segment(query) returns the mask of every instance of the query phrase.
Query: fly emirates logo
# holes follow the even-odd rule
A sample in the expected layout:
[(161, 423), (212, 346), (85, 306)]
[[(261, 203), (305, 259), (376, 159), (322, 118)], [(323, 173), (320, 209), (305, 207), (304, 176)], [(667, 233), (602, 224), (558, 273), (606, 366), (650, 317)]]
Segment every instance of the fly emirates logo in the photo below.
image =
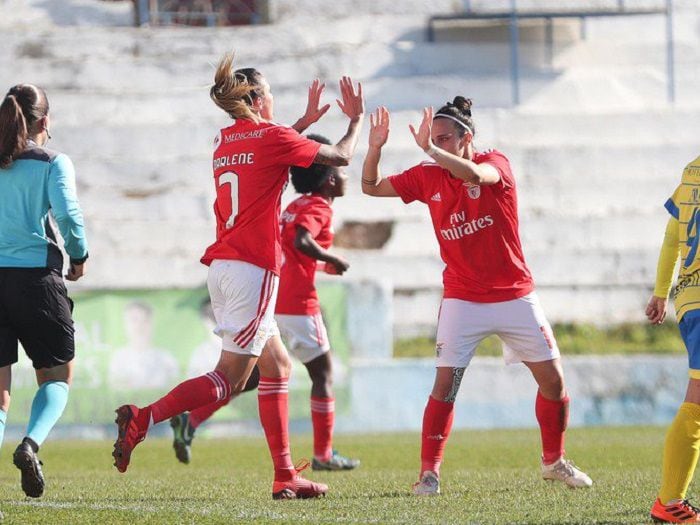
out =
[(494, 221), (491, 215), (488, 215), (468, 221), (466, 217), (466, 211), (450, 214), (450, 227), (445, 229), (440, 230), (441, 235), (444, 240), (458, 240), (493, 225)]

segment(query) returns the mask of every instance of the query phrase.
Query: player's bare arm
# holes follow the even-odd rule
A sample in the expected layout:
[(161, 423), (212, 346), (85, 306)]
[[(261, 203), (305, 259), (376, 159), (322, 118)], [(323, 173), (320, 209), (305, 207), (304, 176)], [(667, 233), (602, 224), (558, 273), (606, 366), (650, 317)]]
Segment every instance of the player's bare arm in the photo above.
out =
[(330, 108), (330, 103), (320, 107), (320, 99), (326, 84), (321, 82), (319, 79), (315, 79), (309, 88), (308, 93), (307, 106), (304, 115), (298, 119), (296, 123), (292, 125), (293, 129), (300, 133), (304, 132), (310, 126), (321, 119)]
[(319, 245), (307, 229), (301, 226), (297, 226), (296, 230), (296, 234), (294, 242), (294, 247), (311, 258), (325, 262), (334, 266), (337, 274), (342, 275), (350, 266), (346, 260), (326, 250)]
[(398, 197), (398, 194), (388, 180), (382, 178), (379, 168), (379, 163), (381, 156), (381, 149), (387, 143), (390, 127), (390, 115), (386, 107), (380, 106), (374, 113), (370, 114), (370, 127), (368, 151), (363, 164), (362, 179), (362, 190), (365, 194), (378, 197)]
[[(500, 175), (496, 168), (487, 163), (477, 164), (467, 158), (456, 155), (447, 151), (441, 147), (441, 143), (452, 139), (452, 133), (446, 134), (439, 133), (433, 134), (433, 122), (434, 116), (432, 107), (426, 107), (423, 111), (423, 119), (417, 130), (410, 124), (409, 128), (418, 146), (438, 163), (442, 167), (446, 169), (455, 177), (470, 183), (481, 185), (497, 184), (500, 180)], [(437, 146), (433, 141), (433, 135), (435, 139)]]
[(314, 163), (336, 166), (347, 166), (356, 148), (364, 117), (364, 102), (361, 83), (357, 83), (357, 92), (350, 77), (343, 77), (339, 83), (342, 100), (337, 99), (338, 105), (343, 113), (350, 119), (346, 133), (336, 145), (322, 145), (314, 159)]

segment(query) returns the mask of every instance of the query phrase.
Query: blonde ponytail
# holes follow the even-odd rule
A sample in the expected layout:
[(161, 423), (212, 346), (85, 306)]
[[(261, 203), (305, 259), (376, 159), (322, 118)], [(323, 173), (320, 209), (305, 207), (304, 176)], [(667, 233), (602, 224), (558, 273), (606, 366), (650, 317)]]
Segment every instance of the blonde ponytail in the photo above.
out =
[(259, 96), (258, 90), (260, 86), (256, 82), (255, 75), (262, 77), (256, 70), (244, 70), (256, 73), (251, 75), (233, 69), (234, 52), (224, 54), (215, 72), (214, 84), (210, 90), (210, 96), (216, 105), (222, 109), (234, 119), (247, 119), (259, 123), (261, 118), (252, 108), (253, 99)]

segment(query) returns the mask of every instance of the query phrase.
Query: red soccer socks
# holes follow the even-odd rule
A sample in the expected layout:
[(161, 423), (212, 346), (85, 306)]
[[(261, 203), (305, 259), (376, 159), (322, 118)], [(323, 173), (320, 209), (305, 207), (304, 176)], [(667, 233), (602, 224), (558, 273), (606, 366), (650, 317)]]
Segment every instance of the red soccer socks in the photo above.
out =
[(217, 370), (201, 376), (182, 382), (162, 398), (147, 407), (150, 411), (152, 419), (154, 424), (165, 420), (175, 415), (230, 398), (231, 392), (231, 387), (225, 375)]
[(230, 396), (224, 399), (192, 410), (189, 414), (189, 425), (193, 430), (199, 427), (203, 422), (207, 420), (217, 411), (229, 403), (234, 398)]
[(288, 424), (288, 378), (274, 378), (260, 377), (258, 389), (258, 402), (260, 419), (269, 447), (275, 470), (275, 481), (284, 482), (292, 480), (296, 472), (292, 463), (289, 443)]
[(560, 458), (564, 456), (564, 446), (565, 432), (568, 423), (569, 409), (569, 400), (568, 396), (560, 400), (551, 400), (544, 398), (538, 390), (535, 407), (536, 417), (540, 427), (543, 452), (543, 463), (547, 465), (555, 462)]
[(329, 461), (332, 455), (332, 437), (334, 425), (334, 398), (317, 397), (311, 396), (311, 415), (313, 428), (314, 442), (314, 455), (317, 460), (325, 462)]
[(422, 432), (421, 465), (421, 473), (429, 471), (439, 474), (439, 470), (442, 460), (445, 446), (452, 427), (454, 415), (454, 402), (449, 402), (439, 401), (430, 395), (424, 413)]

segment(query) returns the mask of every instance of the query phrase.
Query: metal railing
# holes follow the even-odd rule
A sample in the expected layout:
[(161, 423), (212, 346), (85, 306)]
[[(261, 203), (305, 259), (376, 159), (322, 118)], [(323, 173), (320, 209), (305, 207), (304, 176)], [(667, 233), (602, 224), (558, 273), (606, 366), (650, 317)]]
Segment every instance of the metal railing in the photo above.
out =
[(652, 15), (665, 14), (667, 90), (668, 102), (673, 103), (676, 97), (675, 86), (673, 19), (673, 0), (663, 0), (654, 7), (634, 7), (624, 0), (618, 0), (609, 7), (586, 8), (579, 5), (572, 8), (518, 10), (517, 0), (510, 0), (509, 7), (505, 9), (488, 11), (484, 10), (475, 10), (473, 0), (463, 0), (463, 12), (449, 15), (437, 15), (430, 18), (428, 28), (428, 41), (435, 42), (435, 23), (440, 21), (457, 20), (507, 20), (509, 25), (510, 68), (512, 99), (514, 105), (520, 104), (519, 27), (519, 21), (527, 19), (540, 19), (545, 21), (545, 43), (550, 61), (553, 56), (553, 19), (576, 18), (581, 19), (581, 38), (586, 39), (586, 19), (596, 17), (610, 17)]

